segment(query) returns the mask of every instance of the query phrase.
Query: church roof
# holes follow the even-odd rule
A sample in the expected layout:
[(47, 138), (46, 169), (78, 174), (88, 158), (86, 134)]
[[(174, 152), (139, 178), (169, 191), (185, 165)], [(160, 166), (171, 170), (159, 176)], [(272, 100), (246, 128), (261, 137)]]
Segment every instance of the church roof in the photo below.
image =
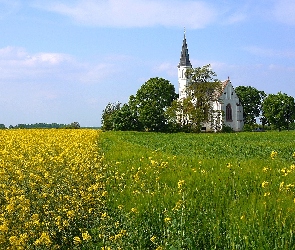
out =
[(221, 82), (222, 88), (221, 87), (221, 92), (223, 92), (225, 88), (228, 84), (229, 82), (230, 84), (230, 80), (228, 79), (226, 80)]
[(216, 89), (214, 95), (216, 97), (221, 97), (226, 87), (229, 83), (231, 83), (229, 79), (225, 80), (220, 82), (221, 85), (221, 89), (220, 87), (217, 91)]
[(179, 63), (178, 67), (181, 66), (187, 66), (192, 67), (191, 63), (190, 63), (188, 50), (187, 46), (186, 37), (184, 33), (184, 36), (182, 48), (180, 59), (180, 63)]

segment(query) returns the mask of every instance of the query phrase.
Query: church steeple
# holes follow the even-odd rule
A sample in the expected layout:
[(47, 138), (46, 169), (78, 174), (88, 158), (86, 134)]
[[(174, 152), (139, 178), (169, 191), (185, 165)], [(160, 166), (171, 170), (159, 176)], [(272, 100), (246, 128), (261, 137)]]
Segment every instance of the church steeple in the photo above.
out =
[(189, 80), (186, 75), (187, 70), (192, 68), (192, 66), (189, 59), (189, 55), (187, 46), (185, 30), (184, 31), (184, 35), (182, 49), (181, 53), (180, 62), (178, 65), (178, 73), (179, 93), (179, 99), (182, 99), (187, 97), (187, 92), (186, 90), (189, 83)]
[(192, 67), (191, 63), (190, 63), (188, 50), (187, 45), (185, 31), (184, 29), (184, 36), (182, 48), (180, 59), (180, 63), (179, 63), (178, 67), (183, 66), (185, 66)]

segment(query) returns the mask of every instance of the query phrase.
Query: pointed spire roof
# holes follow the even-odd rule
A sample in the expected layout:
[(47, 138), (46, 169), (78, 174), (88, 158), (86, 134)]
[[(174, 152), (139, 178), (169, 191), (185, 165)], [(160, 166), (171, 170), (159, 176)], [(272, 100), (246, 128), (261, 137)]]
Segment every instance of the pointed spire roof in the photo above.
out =
[(188, 50), (187, 46), (185, 30), (184, 31), (184, 36), (182, 48), (180, 59), (180, 62), (178, 66), (187, 66), (192, 67), (191, 63), (190, 63)]

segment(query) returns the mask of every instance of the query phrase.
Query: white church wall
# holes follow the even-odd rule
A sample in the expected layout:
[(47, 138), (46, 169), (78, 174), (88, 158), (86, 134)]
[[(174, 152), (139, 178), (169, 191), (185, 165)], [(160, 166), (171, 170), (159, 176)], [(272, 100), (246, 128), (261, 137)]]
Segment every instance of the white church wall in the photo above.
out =
[[(225, 115), (224, 120), (224, 124), (231, 127), (234, 131), (241, 131), (243, 128), (243, 110), (238, 97), (235, 92), (231, 82), (228, 82), (223, 91), (222, 96), (221, 94), (222, 104), (222, 109)], [(226, 114), (226, 108), (229, 104), (232, 110), (232, 119), (227, 119)]]

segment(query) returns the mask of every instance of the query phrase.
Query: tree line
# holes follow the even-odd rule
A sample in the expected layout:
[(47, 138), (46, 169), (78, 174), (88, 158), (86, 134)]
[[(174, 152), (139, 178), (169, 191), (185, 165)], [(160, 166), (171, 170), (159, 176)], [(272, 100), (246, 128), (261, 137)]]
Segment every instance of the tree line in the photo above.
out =
[[(73, 122), (70, 124), (66, 124), (50, 123), (52, 124), (47, 123), (43, 123), (27, 124), (18, 124), (14, 126), (11, 125), (7, 128), (12, 129), (50, 129), (75, 129), (80, 128), (80, 124), (77, 122)], [(0, 129), (6, 129), (6, 127), (4, 124), (0, 124)]]
[[(138, 90), (135, 95), (131, 95), (128, 102), (124, 104), (118, 103), (108, 103), (102, 113), (102, 130), (141, 131), (170, 132), (176, 132), (180, 131), (189, 132), (200, 132), (203, 123), (209, 123), (214, 131), (228, 131), (229, 128), (220, 123), (224, 114), (220, 111), (213, 110), (212, 106), (212, 102), (218, 101), (222, 88), (221, 81), (216, 78), (216, 74), (211, 68), (209, 64), (204, 66), (186, 70), (186, 76), (189, 82), (186, 92), (186, 98), (179, 100), (174, 87), (168, 80), (161, 78), (151, 78), (142, 85)], [(295, 128), (294, 122), (295, 118), (295, 105), (294, 98), (284, 93), (271, 94), (267, 95), (265, 92), (250, 86), (240, 86), (234, 89), (243, 107), (244, 129), (246, 131), (252, 130), (258, 126), (267, 129), (277, 129), (279, 130)]]

